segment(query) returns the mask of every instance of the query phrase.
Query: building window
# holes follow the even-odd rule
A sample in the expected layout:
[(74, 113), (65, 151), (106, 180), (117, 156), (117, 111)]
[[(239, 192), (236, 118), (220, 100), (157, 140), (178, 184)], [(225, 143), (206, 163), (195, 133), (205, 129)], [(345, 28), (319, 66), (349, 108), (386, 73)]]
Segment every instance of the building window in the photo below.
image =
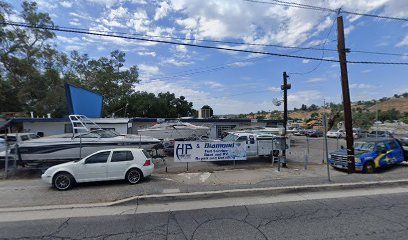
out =
[(223, 138), (228, 133), (225, 133), (235, 128), (237, 126), (235, 125), (218, 125), (220, 126), (216, 126), (217, 132), (217, 136), (215, 137), (219, 138)]

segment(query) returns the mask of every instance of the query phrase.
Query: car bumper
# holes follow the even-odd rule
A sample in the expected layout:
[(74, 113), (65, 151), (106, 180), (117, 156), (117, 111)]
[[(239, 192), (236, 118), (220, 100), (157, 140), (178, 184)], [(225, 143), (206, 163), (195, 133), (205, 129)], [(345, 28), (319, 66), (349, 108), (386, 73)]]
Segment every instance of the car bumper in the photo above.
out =
[[(335, 164), (335, 162), (331, 160), (329, 160), (329, 165), (330, 165), (335, 168), (347, 170), (348, 169), (348, 165), (345, 163), (339, 164)], [(355, 166), (355, 171), (358, 172), (362, 172), (363, 170), (363, 165), (360, 163), (356, 163)]]
[(143, 176), (145, 177), (150, 176), (153, 172), (154, 168), (154, 164), (149, 165), (151, 166), (145, 166), (142, 168)]
[(52, 177), (49, 175), (42, 174), (41, 177), (42, 181), (43, 181), (49, 184), (52, 184)]

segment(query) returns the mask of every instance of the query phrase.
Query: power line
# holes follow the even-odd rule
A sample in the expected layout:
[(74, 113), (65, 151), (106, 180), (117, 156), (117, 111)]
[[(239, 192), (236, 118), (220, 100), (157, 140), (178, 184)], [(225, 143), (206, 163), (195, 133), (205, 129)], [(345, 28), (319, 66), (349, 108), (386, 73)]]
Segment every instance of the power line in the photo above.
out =
[[(239, 49), (224, 47), (204, 45), (163, 40), (151, 39), (139, 37), (124, 36), (120, 35), (101, 33), (79, 30), (75, 30), (61, 29), (57, 27), (51, 26), (47, 26), (43, 25), (37, 26), (27, 24), (2, 21), (0, 24), (22, 27), (36, 29), (44, 29), (53, 31), (73, 33), (83, 34), (97, 36), (118, 38), (125, 39), (142, 41), (149, 42), (161, 43), (174, 45), (178, 45), (208, 49), (212, 49), (219, 50), (235, 52), (247, 53), (251, 53), (265, 55), (290, 58), (303, 59), (319, 61), (334, 62), (340, 62), (337, 60), (327, 58), (307, 57), (308, 56), (295, 55), (275, 53), (263, 51), (259, 51)], [(403, 65), (408, 65), (408, 62), (389, 62), (367, 61), (348, 61), (348, 63), (372, 64)]]
[(302, 4), (298, 3), (285, 1), (275, 0), (268, 1), (254, 0), (242, 0), (246, 2), (256, 3), (267, 4), (284, 6), (289, 7), (293, 7), (297, 8), (314, 10), (319, 11), (336, 12), (348, 14), (361, 16), (378, 18), (391, 20), (404, 21), (408, 21), (408, 18), (403, 18), (388, 16), (378, 15), (374, 14), (362, 13), (350, 11), (339, 9), (334, 9), (316, 6), (306, 4)]
[[(135, 33), (131, 33), (116, 31), (110, 31), (94, 29), (80, 28), (76, 27), (54, 26), (54, 29), (67, 30), (73, 30), (90, 31), (98, 33), (115, 34), (130, 36), (139, 36), (151, 38), (157, 38), (177, 40), (188, 41), (193, 41), (214, 43), (238, 45), (255, 46), (274, 47), (288, 49), (308, 50), (323, 51), (337, 52), (337, 49), (322, 48), (318, 48), (318, 46), (327, 44), (327, 41), (333, 42), (338, 40), (331, 40), (325, 39), (324, 44), (318, 44), (313, 46), (307, 47), (291, 46), (287, 46), (276, 44), (270, 44), (250, 43), (242, 42), (226, 41), (205, 39), (187, 38), (168, 36), (152, 35)], [(359, 50), (350, 50), (349, 53), (361, 53), (368, 54), (383, 55), (398, 56), (407, 57), (408, 54), (398, 53), (383, 52), (379, 52)], [(20, 22), (6, 21), (9, 23), (26, 25), (26, 23)]]
[[(322, 49), (322, 53), (321, 58), (324, 58), (325, 52), (324, 47), (326, 43), (328, 38), (329, 38), (336, 21), (336, 17), (338, 16), (338, 12), (333, 18), (331, 26), (328, 32), (323, 45)], [(289, 73), (291, 74), (300, 75), (304, 75), (309, 74), (313, 72), (319, 68), (323, 61), (320, 61), (315, 67), (310, 70), (306, 72), (300, 73)], [(286, 76), (286, 73), (285, 74)]]

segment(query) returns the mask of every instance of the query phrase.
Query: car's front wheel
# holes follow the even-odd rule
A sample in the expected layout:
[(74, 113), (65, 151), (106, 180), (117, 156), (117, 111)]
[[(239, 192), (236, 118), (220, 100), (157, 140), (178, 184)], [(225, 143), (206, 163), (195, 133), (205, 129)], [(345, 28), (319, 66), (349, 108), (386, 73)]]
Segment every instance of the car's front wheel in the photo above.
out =
[(370, 162), (367, 162), (364, 166), (363, 172), (366, 173), (370, 174), (371, 173), (375, 173), (375, 168), (374, 163)]
[(133, 168), (129, 170), (126, 175), (126, 180), (131, 184), (136, 184), (140, 182), (143, 178), (143, 174), (140, 170), (136, 168)]
[(64, 173), (58, 173), (54, 176), (53, 181), (53, 185), (56, 189), (60, 191), (64, 191), (69, 189), (73, 186), (75, 181), (72, 176), (68, 173), (62, 172)]

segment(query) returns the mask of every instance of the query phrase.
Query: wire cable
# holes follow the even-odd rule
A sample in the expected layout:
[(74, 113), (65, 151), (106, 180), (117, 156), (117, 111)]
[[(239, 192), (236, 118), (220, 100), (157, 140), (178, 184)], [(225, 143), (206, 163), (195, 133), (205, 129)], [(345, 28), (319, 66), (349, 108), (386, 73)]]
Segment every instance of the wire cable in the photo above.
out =
[[(323, 59), (325, 55), (325, 51), (324, 48), (327, 42), (328, 37), (329, 38), (336, 21), (336, 17), (338, 16), (338, 12), (341, 10), (339, 9), (337, 13), (333, 18), (333, 20), (330, 28), (325, 39), (324, 44), (323, 42), (322, 53), (321, 58)], [(298, 72), (290, 73), (288, 74), (299, 75), (304, 75), (309, 74), (315, 71), (319, 68), (323, 61), (320, 61), (315, 67), (308, 71), (304, 72)]]
[[(21, 27), (29, 28), (34, 29), (41, 29), (62, 32), (74, 33), (105, 37), (121, 38), (122, 39), (135, 40), (148, 42), (161, 43), (175, 45), (180, 45), (199, 48), (221, 50), (234, 52), (249, 53), (259, 54), (280, 57), (292, 58), (299, 59), (304, 59), (318, 61), (335, 62), (339, 62), (339, 60), (330, 59), (324, 58), (310, 57), (299, 55), (294, 55), (277, 53), (262, 51), (258, 51), (241, 49), (237, 49), (225, 47), (205, 45), (194, 44), (190, 43), (177, 42), (164, 40), (151, 39), (139, 37), (124, 36), (120, 35), (100, 33), (88, 31), (79, 30), (75, 30), (61, 29), (57, 27), (52, 26), (40, 25), (33, 25), (3, 21), (0, 24)], [(390, 62), (368, 61), (347, 61), (348, 63), (367, 64), (376, 64), (399, 65), (408, 65), (408, 62)]]
[[(55, 28), (66, 30), (72, 30), (76, 31), (77, 30), (97, 32), (97, 33), (116, 34), (130, 36), (139, 36), (151, 38), (157, 38), (177, 40), (186, 41), (193, 41), (214, 43), (227, 44), (240, 45), (253, 46), (274, 47), (288, 49), (309, 50), (322, 51), (322, 50), (326, 51), (337, 52), (337, 49), (323, 48), (316, 48), (322, 44), (319, 44), (308, 47), (291, 46), (287, 46), (276, 44), (270, 44), (250, 43), (242, 42), (226, 41), (205, 39), (187, 38), (177, 37), (171, 36), (149, 35), (145, 34), (131, 33), (115, 31), (110, 31), (94, 29), (68, 27), (62, 26), (56, 26)], [(359, 50), (350, 50), (350, 53), (359, 53), (381, 55), (400, 56), (404, 57), (408, 57), (408, 54), (398, 53), (383, 52), (379, 52)], [(20, 22), (6, 21), (10, 23), (21, 24), (26, 24), (21, 22)], [(328, 41), (331, 42), (337, 41), (336, 39)]]
[[(333, 12), (337, 12), (339, 10), (334, 9), (316, 6), (306, 4), (302, 4), (298, 3), (285, 1), (275, 0), (268, 1), (254, 0), (244, 0), (242, 1), (253, 3), (268, 4), (273, 5), (277, 5), (291, 7), (321, 11)], [(344, 10), (340, 10), (339, 14), (340, 13), (344, 13), (347, 14), (356, 15), (360, 16), (377, 18), (390, 20), (403, 21), (407, 21), (408, 23), (408, 18), (404, 18), (389, 16), (380, 15), (356, 12)]]

